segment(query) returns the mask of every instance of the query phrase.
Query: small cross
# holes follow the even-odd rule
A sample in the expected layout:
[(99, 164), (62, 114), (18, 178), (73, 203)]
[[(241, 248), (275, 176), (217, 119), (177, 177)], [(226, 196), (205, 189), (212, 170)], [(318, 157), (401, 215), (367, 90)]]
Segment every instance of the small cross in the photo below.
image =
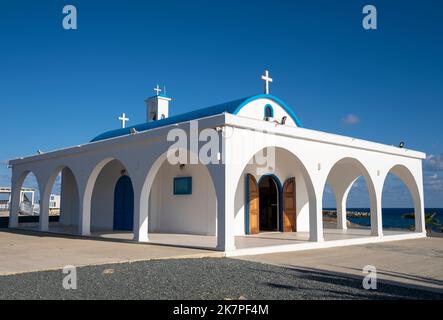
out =
[(265, 94), (269, 94), (269, 84), (273, 82), (273, 79), (269, 77), (269, 73), (266, 69), (264, 75), (261, 76), (261, 80), (265, 81), (264, 82), (264, 90)]
[(160, 88), (158, 84), (157, 85), (155, 89), (154, 87), (154, 91), (156, 91), (157, 97), (159, 95), (162, 90)]
[(124, 128), (126, 127), (126, 122), (129, 121), (129, 118), (127, 118), (125, 113), (122, 113), (122, 117), (121, 115), (118, 119), (119, 120), (123, 123), (121, 124), (123, 129)]

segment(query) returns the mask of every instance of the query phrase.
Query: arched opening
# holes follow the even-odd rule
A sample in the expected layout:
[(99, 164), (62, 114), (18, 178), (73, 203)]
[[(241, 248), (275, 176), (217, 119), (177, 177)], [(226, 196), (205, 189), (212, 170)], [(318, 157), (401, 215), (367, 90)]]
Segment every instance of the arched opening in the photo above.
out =
[(324, 188), (322, 200), (323, 214), (323, 229), (333, 229), (338, 228), (337, 208), (337, 204), (336, 197), (334, 191), (329, 183), (326, 183)]
[[(142, 192), (141, 209), (148, 211), (148, 230), (151, 240), (160, 242), (164, 239), (163, 234), (216, 236), (217, 230), (216, 224), (217, 218), (217, 198), (213, 182), (207, 166), (198, 161), (194, 163), (176, 163), (168, 160), (167, 153), (163, 153), (152, 166), (145, 180), (145, 185)], [(189, 150), (180, 150), (197, 159)], [(189, 237), (185, 241), (193, 241)]]
[(47, 197), (49, 214), (49, 230), (64, 233), (75, 233), (78, 227), (79, 215), (79, 195), (77, 182), (74, 174), (69, 167), (59, 167), (50, 178), (48, 182), (48, 185), (50, 192), (48, 199)]
[[(40, 198), (40, 192), (38, 182), (36, 176), (31, 172), (29, 172), (23, 182), (20, 192), (20, 204), (19, 208), (20, 208), (19, 212), (21, 216), (39, 216)], [(38, 218), (36, 220), (38, 223)]]
[(269, 104), (267, 104), (264, 109), (264, 117), (265, 119), (269, 118), (273, 118), (274, 116), (274, 111), (271, 105)]
[[(130, 175), (123, 163), (116, 159), (107, 159), (106, 162), (99, 163), (98, 173), (93, 187), (91, 199), (90, 226), (91, 232), (99, 233), (114, 232), (114, 231), (132, 234), (133, 228), (134, 196)], [(128, 238), (132, 237), (129, 234)]]
[[(369, 229), (371, 226), (371, 213), (376, 207), (375, 189), (369, 173), (361, 162), (353, 158), (344, 158), (335, 163), (328, 175), (323, 192), (323, 206), (324, 208), (323, 213), (324, 233), (332, 233), (332, 229), (346, 230), (349, 229)], [(352, 232), (346, 232), (351, 236)]]
[(40, 211), (40, 191), (38, 181), (34, 173), (30, 171), (26, 171), (21, 174), (17, 181), (17, 189), (8, 194), (7, 205), (8, 210), (12, 209), (18, 213), (18, 226), (34, 226), (38, 224)]
[(348, 223), (347, 228), (350, 229), (362, 229), (360, 228), (369, 229), (371, 226), (371, 221), (370, 217), (371, 209), (371, 204), (369, 191), (368, 186), (366, 180), (363, 176), (359, 176), (352, 184), (350, 187), (346, 201), (346, 207), (347, 215), (346, 215)]
[[(315, 215), (317, 211), (315, 195), (310, 177), (301, 161), (292, 152), (280, 147), (270, 147), (257, 151), (248, 162), (239, 176), (234, 199), (235, 225), (235, 235), (240, 236), (253, 234), (265, 231), (297, 232), (304, 235), (303, 239), (308, 239), (310, 230), (311, 216)], [(253, 160), (259, 155), (262, 159), (268, 157), (269, 161)], [(255, 214), (260, 223), (259, 228), (254, 222)]]
[(260, 179), (258, 183), (259, 191), (259, 231), (279, 231), (280, 209), (280, 203), (279, 199), (281, 191), (277, 178), (270, 175), (265, 175)]
[[(419, 191), (414, 177), (410, 171), (405, 166), (397, 165), (390, 169), (385, 179), (382, 194), (382, 221), (383, 230), (406, 231), (419, 231), (423, 222), (422, 220), (423, 210)], [(437, 227), (440, 218), (437, 213), (429, 212), (426, 218), (426, 230), (431, 231)]]

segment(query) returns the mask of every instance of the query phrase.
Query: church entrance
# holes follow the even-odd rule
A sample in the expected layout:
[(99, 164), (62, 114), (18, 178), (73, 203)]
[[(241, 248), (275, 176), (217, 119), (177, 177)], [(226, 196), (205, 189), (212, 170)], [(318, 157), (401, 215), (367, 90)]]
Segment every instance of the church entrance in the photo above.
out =
[(133, 229), (134, 198), (134, 193), (132, 183), (130, 177), (126, 175), (122, 175), (118, 180), (114, 191), (114, 210), (113, 229), (116, 230), (132, 231)]
[(259, 182), (259, 209), (260, 231), (279, 231), (279, 189), (276, 180), (271, 176), (264, 176)]
[(253, 175), (247, 173), (246, 177), (245, 230), (245, 234), (256, 234), (262, 231), (266, 232), (273, 231), (296, 232), (296, 199), (295, 188), (296, 186), (294, 177), (287, 179), (283, 187), (275, 176), (271, 175), (266, 175), (262, 176), (258, 183)]

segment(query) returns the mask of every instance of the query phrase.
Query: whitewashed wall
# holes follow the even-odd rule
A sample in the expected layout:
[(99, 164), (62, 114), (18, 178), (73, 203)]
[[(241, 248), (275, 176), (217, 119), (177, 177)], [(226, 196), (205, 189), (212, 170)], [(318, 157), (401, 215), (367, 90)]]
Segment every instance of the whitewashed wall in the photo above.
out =
[[(181, 170), (178, 165), (172, 165), (166, 160), (159, 170), (151, 190), (150, 199), (150, 228), (151, 232), (160, 232), (183, 233), (209, 235), (216, 235), (216, 198), (213, 183), (205, 166), (200, 164), (191, 164), (187, 165)], [(192, 177), (192, 195), (173, 195), (173, 181), (174, 177)]]

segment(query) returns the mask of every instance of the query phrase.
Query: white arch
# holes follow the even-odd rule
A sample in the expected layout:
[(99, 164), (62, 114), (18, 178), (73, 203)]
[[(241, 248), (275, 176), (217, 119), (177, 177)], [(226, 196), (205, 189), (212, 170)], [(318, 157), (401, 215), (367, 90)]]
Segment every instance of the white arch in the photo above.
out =
[(249, 159), (244, 165), (240, 166), (240, 170), (236, 170), (236, 174), (234, 175), (233, 180), (235, 183), (235, 191), (239, 187), (244, 187), (240, 180), (243, 180), (243, 174), (247, 166), (253, 158), (264, 150), (271, 148), (275, 148), (275, 155), (279, 149), (280, 150), (290, 155), (292, 161), (295, 161), (298, 171), (301, 175), (305, 184), (308, 198), (309, 210), (309, 235), (310, 241), (314, 241), (319, 242), (323, 241), (322, 210), (321, 197), (320, 201), (311, 175), (307, 169), (305, 163), (302, 161), (300, 156), (293, 151), (281, 145), (271, 143), (265, 146), (258, 147), (248, 154), (248, 156), (244, 158)]
[(18, 227), (18, 222), (19, 224), (18, 218), (20, 207), (20, 195), (23, 184), (27, 177), (31, 174), (35, 177), (39, 190), (40, 195), (41, 191), (40, 183), (39, 179), (35, 171), (31, 169), (25, 169), (18, 173), (13, 172), (13, 175), (11, 183), (11, 195), (9, 213), (9, 227), (14, 228)]
[[(54, 169), (52, 170), (50, 174), (45, 183), (45, 186), (43, 192), (44, 196), (41, 199), (40, 203), (41, 209), (43, 205), (45, 211), (43, 216), (41, 215), (46, 221), (42, 221), (43, 229), (49, 229), (49, 208), (50, 196), (55, 183), (56, 178), (60, 174), (65, 170), (69, 170), (73, 177), (74, 181), (75, 189), (74, 191), (77, 197), (76, 201), (80, 201), (78, 181), (77, 182), (77, 177), (70, 165), (59, 165)], [(61, 198), (63, 195), (63, 191), (61, 188)], [(62, 217), (62, 213), (60, 210), (60, 220)], [(62, 198), (60, 204), (62, 204), (64, 200)]]
[(80, 213), (79, 220), (79, 233), (82, 235), (90, 235), (91, 213), (91, 206), (93, 191), (98, 177), (106, 165), (115, 160), (122, 164), (130, 177), (131, 177), (128, 167), (123, 161), (116, 157), (107, 157), (98, 162), (94, 167), (90, 173), (87, 180), (86, 184), (84, 188), (83, 195), (80, 194), (80, 198), (79, 209)]
[(383, 180), (383, 189), (386, 182), (387, 177), (389, 173), (393, 174), (399, 178), (407, 187), (412, 197), (414, 204), (415, 224), (415, 228), (416, 232), (426, 232), (424, 218), (424, 203), (421, 190), (420, 192), (419, 184), (416, 178), (413, 174), (409, 168), (402, 164), (396, 164), (389, 169), (386, 173)]
[[(169, 150), (167, 150), (158, 157), (151, 166), (143, 180), (142, 186), (139, 194), (135, 196), (134, 213), (134, 241), (145, 242), (149, 241), (148, 233), (149, 225), (149, 197), (156, 177), (161, 167), (167, 160)], [(218, 198), (212, 174), (210, 170), (205, 165), (205, 169), (209, 176), (211, 182), (211, 186), (214, 192), (218, 204)], [(193, 151), (180, 148), (177, 148), (182, 152), (187, 152), (188, 156), (199, 158)], [(199, 165), (204, 165), (200, 162), (199, 160)]]
[(352, 187), (356, 180), (361, 176), (363, 176), (368, 189), (371, 211), (371, 231), (373, 235), (381, 235), (381, 228), (382, 224), (381, 219), (381, 209), (378, 203), (379, 201), (374, 181), (369, 171), (363, 163), (359, 159), (352, 157), (344, 157), (334, 163), (334, 164), (330, 169), (326, 178), (323, 184), (323, 191), (326, 184), (328, 182), (331, 186), (336, 198), (337, 212), (337, 228), (346, 229), (346, 204), (347, 198)]

